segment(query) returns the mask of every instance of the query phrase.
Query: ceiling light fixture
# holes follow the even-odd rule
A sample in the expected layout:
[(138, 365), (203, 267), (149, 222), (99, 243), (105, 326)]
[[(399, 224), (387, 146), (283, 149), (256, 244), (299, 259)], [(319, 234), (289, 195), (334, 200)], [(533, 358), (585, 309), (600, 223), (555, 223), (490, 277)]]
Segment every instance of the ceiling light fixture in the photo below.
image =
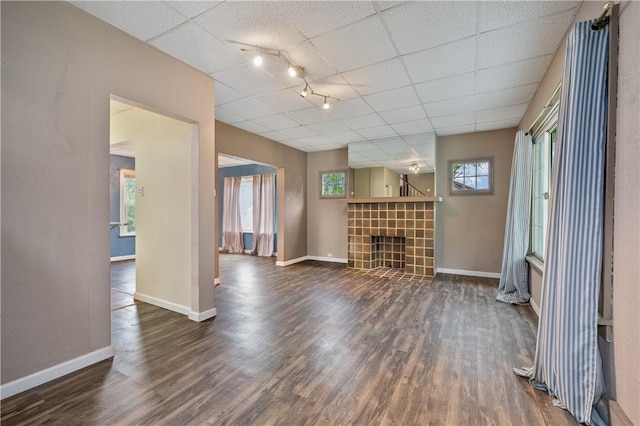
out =
[(254, 57), (253, 62), (256, 66), (260, 66), (263, 62), (263, 56), (268, 55), (278, 57), (287, 62), (287, 71), (290, 77), (297, 77), (303, 80), (305, 84), (305, 86), (300, 93), (301, 97), (306, 98), (309, 94), (320, 97), (324, 99), (322, 106), (325, 110), (330, 108), (330, 104), (328, 103), (328, 99), (331, 99), (335, 101), (341, 100), (330, 95), (318, 93), (314, 91), (306, 79), (307, 75), (306, 69), (302, 66), (292, 64), (284, 54), (283, 52), (279, 50), (263, 48), (258, 46), (251, 46), (251, 48), (242, 48), (241, 51), (246, 52), (255, 52), (256, 56)]
[(420, 169), (420, 168), (417, 163), (414, 163), (409, 166), (409, 170), (414, 173), (418, 173)]

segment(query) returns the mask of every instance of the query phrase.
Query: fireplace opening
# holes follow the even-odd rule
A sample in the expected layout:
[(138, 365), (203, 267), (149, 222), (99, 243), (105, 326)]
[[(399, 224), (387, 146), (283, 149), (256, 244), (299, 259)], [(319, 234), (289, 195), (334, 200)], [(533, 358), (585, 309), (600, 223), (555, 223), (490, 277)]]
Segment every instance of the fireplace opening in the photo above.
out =
[(389, 268), (403, 270), (405, 269), (405, 237), (375, 236), (371, 236), (371, 268)]

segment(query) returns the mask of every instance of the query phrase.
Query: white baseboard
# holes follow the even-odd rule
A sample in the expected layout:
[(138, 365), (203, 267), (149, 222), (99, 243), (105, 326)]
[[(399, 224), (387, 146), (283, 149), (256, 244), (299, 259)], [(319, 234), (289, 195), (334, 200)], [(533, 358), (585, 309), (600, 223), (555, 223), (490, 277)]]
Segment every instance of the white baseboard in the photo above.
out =
[(217, 312), (216, 308), (213, 308), (206, 311), (198, 313), (198, 312), (191, 311), (188, 316), (190, 320), (196, 321), (197, 322), (201, 322), (207, 320), (216, 316)]
[(306, 256), (307, 260), (312, 260), (328, 262), (340, 263), (344, 263), (344, 264), (348, 263), (348, 260), (344, 258), (325, 257), (317, 256)]
[(133, 255), (129, 255), (119, 256), (110, 257), (110, 261), (112, 262), (128, 260), (135, 260), (136, 256), (134, 253)]
[(501, 278), (501, 273), (491, 272), (475, 271), (454, 269), (442, 268), (438, 268), (435, 270), (439, 273), (451, 274), (467, 276), (472, 276), (490, 278), (497, 278), (497, 279)]
[(283, 262), (279, 261), (276, 261), (276, 266), (287, 266), (304, 261), (308, 259), (308, 256), (305, 256), (294, 259), (288, 260)]
[(108, 346), (103, 348), (37, 372), (0, 386), (0, 399), (4, 399), (33, 388), (71, 373), (91, 365), (113, 357), (114, 351), (112, 346)]
[(185, 306), (179, 305), (175, 303), (171, 302), (151, 296), (136, 292), (135, 292), (133, 297), (138, 300), (147, 303), (169, 310), (185, 315), (190, 316), (191, 312), (190, 308)]
[(529, 300), (530, 304), (537, 315), (539, 319), (540, 316), (540, 309), (538, 305), (536, 303), (532, 297)]

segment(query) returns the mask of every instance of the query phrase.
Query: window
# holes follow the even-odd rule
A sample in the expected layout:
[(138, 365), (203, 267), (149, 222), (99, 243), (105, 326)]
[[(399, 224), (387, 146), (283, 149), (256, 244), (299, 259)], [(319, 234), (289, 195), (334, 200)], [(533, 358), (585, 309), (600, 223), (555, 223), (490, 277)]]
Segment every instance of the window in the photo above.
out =
[(319, 180), (320, 184), (320, 198), (342, 198), (346, 197), (346, 171), (332, 171), (328, 172), (320, 172)]
[(121, 169), (120, 174), (120, 229), (119, 236), (135, 236), (135, 220), (136, 216), (135, 207), (136, 184), (135, 177), (135, 170)]
[(242, 176), (239, 194), (239, 205), (242, 227), (242, 231), (248, 233), (253, 233), (253, 176)]
[(454, 160), (449, 161), (449, 194), (454, 195), (489, 194), (493, 194), (493, 158), (480, 158), (482, 159)]
[(533, 142), (533, 170), (532, 201), (531, 234), (531, 253), (543, 261), (545, 250), (545, 242), (549, 211), (551, 174), (556, 141), (557, 129), (557, 114), (555, 119), (551, 120), (550, 124), (534, 135)]

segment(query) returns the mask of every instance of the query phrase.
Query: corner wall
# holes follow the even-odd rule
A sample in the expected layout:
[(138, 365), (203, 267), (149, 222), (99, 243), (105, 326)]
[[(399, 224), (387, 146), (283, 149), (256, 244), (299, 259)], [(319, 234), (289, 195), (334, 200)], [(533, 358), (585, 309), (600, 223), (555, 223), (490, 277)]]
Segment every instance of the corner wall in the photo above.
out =
[[(347, 206), (346, 199), (320, 199), (319, 194), (319, 173), (325, 171), (348, 170), (348, 152), (347, 148), (335, 150), (307, 153), (307, 252), (310, 257), (347, 263)], [(351, 190), (351, 182), (347, 182), (347, 195)]]
[(2, 398), (51, 379), (43, 370), (64, 372), (63, 363), (74, 370), (111, 355), (109, 229), (109, 142), (110, 96), (115, 95), (138, 102), (162, 113), (198, 124), (198, 138), (192, 164), (193, 180), (198, 189), (195, 211), (191, 223), (197, 250), (194, 254), (197, 286), (191, 293), (191, 308), (198, 314), (213, 313), (214, 202), (215, 176), (214, 116), (213, 81), (210, 77), (87, 15), (65, 2), (2, 2), (2, 113), (1, 204), (2, 208), (1, 359)]
[[(437, 139), (436, 170), (436, 195), (443, 198), (443, 203), (436, 203), (436, 264), (439, 272), (468, 273), (479, 276), (499, 277), (502, 260), (506, 214), (510, 180), (512, 156), (516, 129), (501, 130), (440, 137)], [(449, 196), (448, 191), (448, 160), (470, 159), (480, 157), (494, 157), (494, 193), (485, 195), (459, 195)]]

